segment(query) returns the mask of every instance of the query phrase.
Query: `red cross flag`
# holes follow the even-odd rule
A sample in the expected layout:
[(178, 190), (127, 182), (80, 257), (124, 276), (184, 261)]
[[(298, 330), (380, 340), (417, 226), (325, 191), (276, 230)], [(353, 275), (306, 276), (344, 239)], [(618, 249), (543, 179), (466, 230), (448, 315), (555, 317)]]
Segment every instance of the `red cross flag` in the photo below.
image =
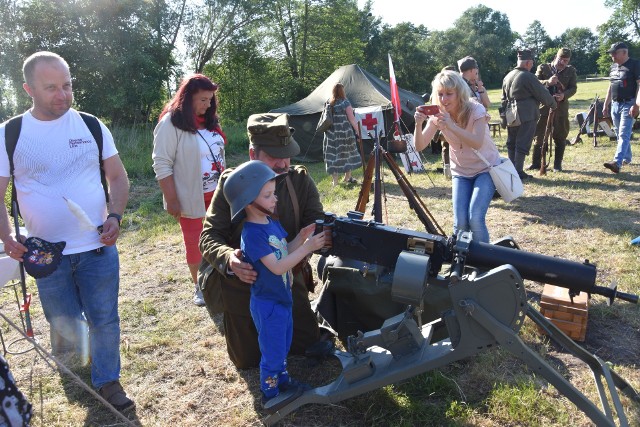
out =
[(374, 106), (372, 107), (365, 107), (355, 108), (354, 111), (356, 119), (361, 124), (362, 136), (363, 139), (373, 139), (368, 136), (369, 132), (373, 137), (375, 134), (374, 129), (377, 125), (377, 131), (379, 136), (384, 136), (385, 134), (383, 114), (381, 106)]
[(399, 123), (401, 111), (401, 104), (396, 80), (393, 66), (390, 54), (388, 54), (389, 64), (390, 85), (391, 99), (392, 104), (394, 108), (394, 122)]

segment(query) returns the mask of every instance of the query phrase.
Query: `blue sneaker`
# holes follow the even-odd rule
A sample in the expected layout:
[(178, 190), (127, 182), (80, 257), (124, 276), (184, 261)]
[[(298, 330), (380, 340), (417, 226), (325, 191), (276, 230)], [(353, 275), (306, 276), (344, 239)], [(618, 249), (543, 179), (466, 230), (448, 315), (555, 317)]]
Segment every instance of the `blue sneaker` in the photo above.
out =
[(637, 237), (631, 240), (631, 245), (640, 245), (640, 236)]

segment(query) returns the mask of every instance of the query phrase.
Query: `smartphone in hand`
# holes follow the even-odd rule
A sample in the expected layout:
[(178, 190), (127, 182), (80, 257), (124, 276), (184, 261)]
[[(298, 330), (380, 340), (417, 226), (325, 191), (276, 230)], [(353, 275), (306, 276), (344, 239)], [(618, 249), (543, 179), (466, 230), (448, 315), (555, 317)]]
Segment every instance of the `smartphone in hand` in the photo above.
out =
[(436, 105), (421, 105), (417, 107), (417, 110), (421, 113), (428, 116), (433, 116), (439, 113), (440, 111), (438, 106)]

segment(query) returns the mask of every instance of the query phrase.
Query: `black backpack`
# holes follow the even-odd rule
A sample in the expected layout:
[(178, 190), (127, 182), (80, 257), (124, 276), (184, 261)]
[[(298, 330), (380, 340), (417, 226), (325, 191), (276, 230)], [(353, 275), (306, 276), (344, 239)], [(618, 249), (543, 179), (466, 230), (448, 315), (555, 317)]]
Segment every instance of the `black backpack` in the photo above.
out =
[[(5, 128), (5, 140), (6, 150), (8, 155), (10, 168), (10, 176), (12, 180), (12, 208), (14, 200), (17, 207), (17, 195), (15, 185), (14, 166), (13, 157), (17, 144), (21, 130), (23, 115), (18, 115), (7, 122)], [(103, 137), (101, 128), (98, 119), (94, 116), (87, 113), (79, 112), (79, 113), (85, 124), (90, 131), (97, 144), (99, 153), (99, 160), (101, 181), (105, 195), (105, 201), (109, 202), (108, 189), (104, 168), (102, 155), (103, 145)]]

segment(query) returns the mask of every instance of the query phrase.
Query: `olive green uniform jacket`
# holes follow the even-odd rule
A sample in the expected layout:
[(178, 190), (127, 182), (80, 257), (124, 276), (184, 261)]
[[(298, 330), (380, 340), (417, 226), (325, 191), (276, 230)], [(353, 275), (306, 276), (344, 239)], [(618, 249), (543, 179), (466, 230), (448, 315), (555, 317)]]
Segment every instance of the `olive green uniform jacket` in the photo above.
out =
[[(223, 194), (224, 183), (232, 169), (227, 169), (221, 177), (206, 215), (200, 241), (200, 249), (204, 260), (214, 268), (206, 281), (199, 279), (208, 311), (212, 317), (216, 314), (224, 313), (223, 324), (228, 353), (231, 360), (239, 369), (258, 367), (260, 360), (260, 352), (258, 344), (258, 336), (250, 312), (250, 285), (241, 281), (227, 270), (229, 259), (234, 250), (240, 247), (241, 230), (243, 222), (231, 224), (230, 207)], [(278, 198), (278, 219), (287, 233), (289, 242), (295, 238), (301, 228), (323, 218), (324, 212), (316, 186), (306, 169), (302, 166), (290, 167), (289, 173), (276, 177), (276, 194)], [(310, 306), (307, 284), (301, 272), (295, 269), (292, 289), (293, 297), (293, 323), (294, 327), (291, 354), (304, 354), (305, 349), (319, 339), (319, 331), (316, 317)], [(298, 202), (299, 227), (296, 227), (295, 211), (286, 181), (285, 176), (289, 177)], [(201, 265), (199, 276), (204, 271)]]
[(556, 102), (547, 89), (540, 82), (535, 75), (522, 68), (515, 68), (503, 79), (503, 99), (516, 100), (518, 114), (522, 123), (539, 119), (539, 105), (542, 104), (546, 106), (556, 107)]
[[(555, 112), (553, 127), (553, 140), (559, 143), (564, 142), (569, 133), (569, 104), (568, 99), (575, 95), (577, 88), (577, 74), (576, 70), (573, 66), (569, 65), (564, 69), (557, 73), (558, 78), (561, 85), (557, 85), (557, 93), (564, 93), (564, 99), (557, 103), (557, 108)], [(545, 133), (549, 111), (549, 107), (543, 106), (540, 110), (540, 118), (537, 125), (536, 132), (536, 145), (541, 144)], [(547, 89), (549, 88), (548, 80), (554, 75), (552, 64), (540, 64), (537, 69), (536, 76)]]

